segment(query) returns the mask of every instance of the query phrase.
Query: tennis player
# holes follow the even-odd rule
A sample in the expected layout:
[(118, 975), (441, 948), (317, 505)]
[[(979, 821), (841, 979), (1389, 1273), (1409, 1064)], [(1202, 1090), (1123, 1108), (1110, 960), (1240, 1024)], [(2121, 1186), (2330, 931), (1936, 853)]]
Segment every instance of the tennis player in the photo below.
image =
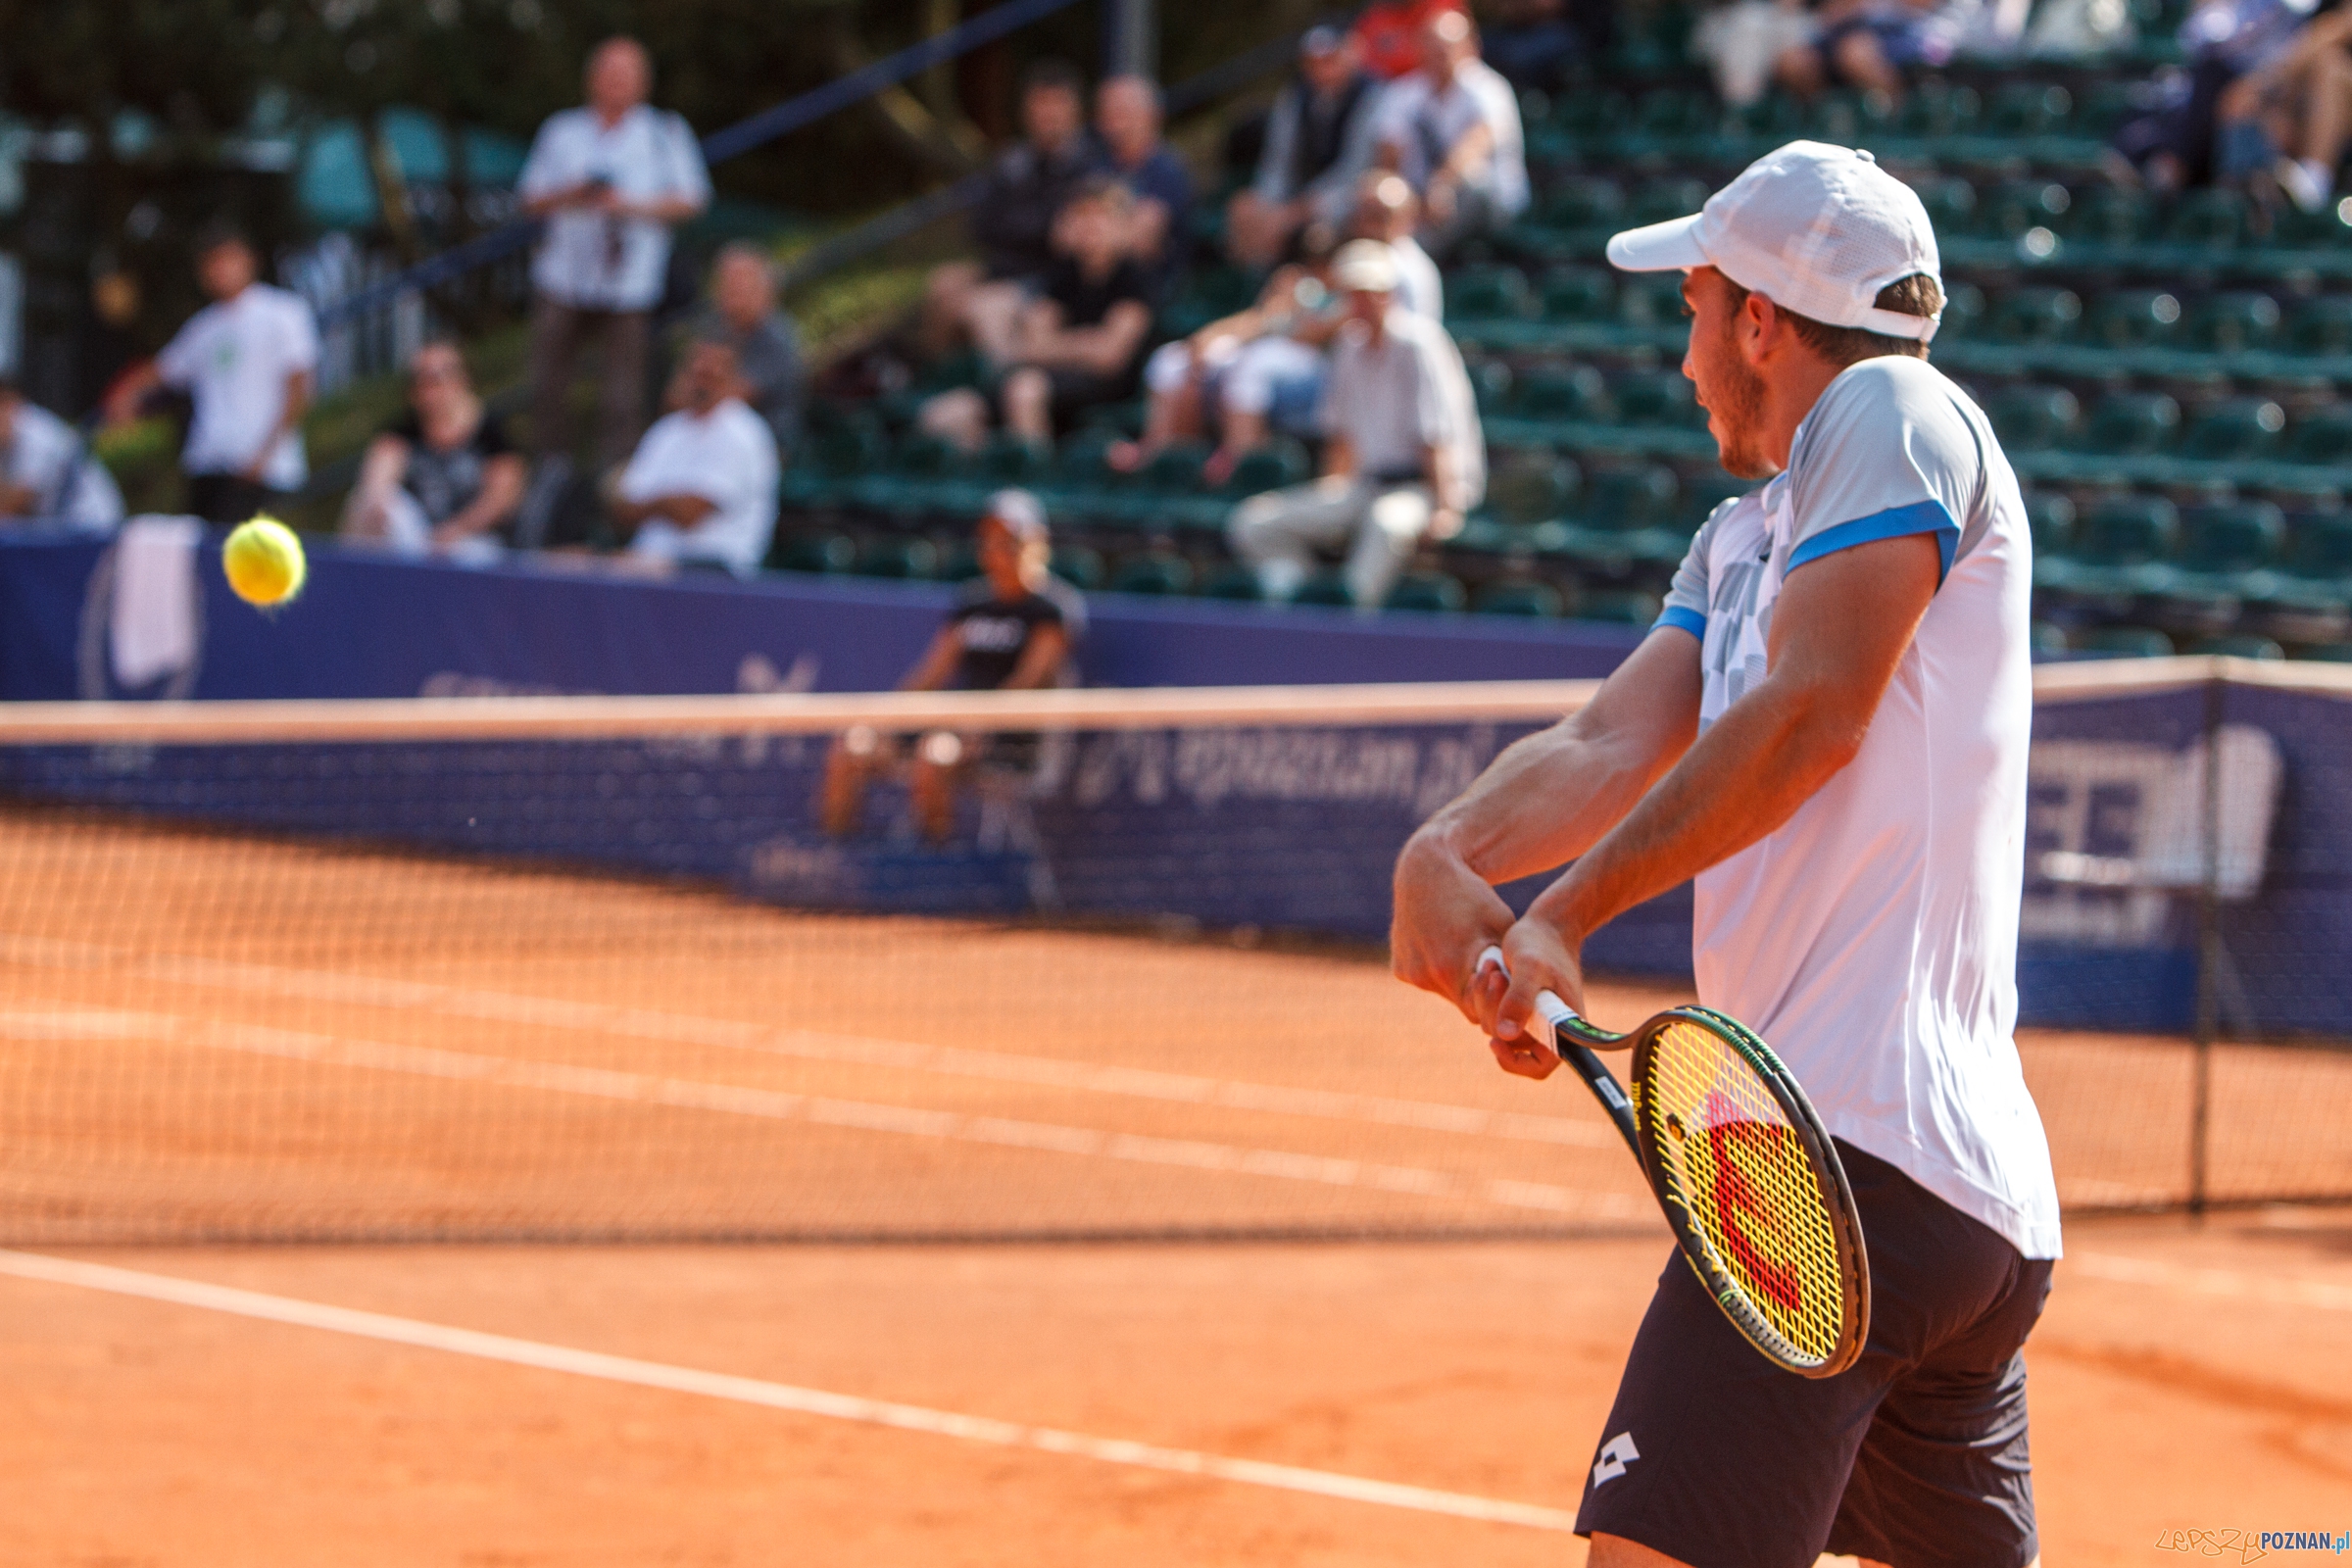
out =
[[(2021, 1568), (2037, 1559), (2022, 1347), (2045, 1300), (2061, 1233), (2046, 1141), (2012, 1041), (2030, 724), (2030, 534), (2016, 480), (1981, 410), (1925, 359), (1942, 303), (1936, 239), (1920, 200), (1862, 152), (1799, 141), (1760, 159), (1694, 216), (1617, 235), (1608, 258), (1625, 270), (1682, 270), (1692, 323), (1685, 364), (1729, 471), (1770, 482), (1714, 512), (1695, 537), (1654, 629), (1578, 715), (1513, 746), (1413, 838), (1397, 865), (1394, 960), (1399, 977), (1457, 1002), (1509, 1072), (1542, 1078), (1558, 1064), (1527, 1026), (1539, 988), (1582, 1005), (1580, 948), (1587, 934), (1628, 907), (1695, 877), (1694, 960), (1699, 996), (1771, 1041), (1820, 1110), (1854, 1188), (1873, 1271), (1873, 1319), (1862, 1358), (1838, 1377), (1811, 1381), (1771, 1366), (1739, 1336), (1677, 1256), (1662, 1273), (1589, 1471), (1579, 1521), (1596, 1568), (1680, 1562), (1713, 1568), (1803, 1568), (1825, 1550), (1902, 1568)], [(1515, 921), (1493, 885), (1575, 862)], [(1489, 942), (1503, 945), (1509, 978), (1474, 966)]]

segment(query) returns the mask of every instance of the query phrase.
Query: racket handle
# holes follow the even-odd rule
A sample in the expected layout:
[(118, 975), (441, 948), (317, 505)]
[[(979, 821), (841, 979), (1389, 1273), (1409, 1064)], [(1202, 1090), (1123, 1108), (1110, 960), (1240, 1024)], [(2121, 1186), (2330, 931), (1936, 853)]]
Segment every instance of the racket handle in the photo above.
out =
[[(1602, 1105), (1631, 1150), (1640, 1155), (1640, 1137), (1630, 1101), (1624, 1090), (1594, 1052), (1562, 1032), (1581, 1017), (1557, 995), (1544, 989), (1536, 997), (1536, 1034), (1543, 1043), (1576, 1071)], [(1476, 967), (1481, 970), (1491, 967), (1507, 974), (1500, 947), (1490, 944), (1481, 954)]]

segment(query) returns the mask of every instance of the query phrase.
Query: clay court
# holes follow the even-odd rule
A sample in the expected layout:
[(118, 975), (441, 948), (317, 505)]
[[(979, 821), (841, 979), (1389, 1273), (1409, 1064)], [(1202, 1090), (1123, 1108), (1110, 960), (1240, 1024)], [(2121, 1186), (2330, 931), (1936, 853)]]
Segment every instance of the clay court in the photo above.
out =
[[(1370, 955), (1242, 946), (1223, 936), (809, 915), (665, 888), (190, 834), (41, 811), (0, 818), (7, 906), (0, 912), (0, 1281), (11, 1420), (0, 1422), (0, 1560), (17, 1564), (1579, 1562), (1568, 1523), (1623, 1353), (1668, 1246), (1630, 1162), (1581, 1089), (1505, 1079), (1444, 1005), (1398, 988)], [(2352, 1208), (2243, 1203), (2205, 1221), (2109, 1211), (2179, 1199), (2185, 1166), (2189, 1051), (2179, 1041), (2033, 1034), (2022, 1043), (2075, 1218), (2054, 1302), (2031, 1348), (2045, 1555), (2052, 1564), (2166, 1562), (2165, 1530), (2352, 1529)], [(2327, 1048), (2228, 1047), (2214, 1058), (2216, 1196), (2352, 1187), (2352, 1057)], [(1593, 1011), (1622, 1026), (1673, 993), (1610, 984)]]

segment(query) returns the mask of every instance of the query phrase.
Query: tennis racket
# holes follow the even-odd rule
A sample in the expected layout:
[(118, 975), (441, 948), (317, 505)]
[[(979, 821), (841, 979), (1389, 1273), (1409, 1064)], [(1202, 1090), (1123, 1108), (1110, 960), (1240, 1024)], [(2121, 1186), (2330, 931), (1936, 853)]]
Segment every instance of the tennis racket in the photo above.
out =
[[(1535, 1034), (1584, 1078), (1635, 1153), (1686, 1258), (1734, 1326), (1770, 1361), (1808, 1378), (1831, 1378), (1850, 1366), (1863, 1347), (1871, 1308), (1867, 1252), (1851, 1191), (1832, 1142), (1800, 1087), (1764, 1041), (1727, 1015), (1697, 1005), (1670, 1007), (1626, 1036), (1599, 1029), (1547, 990), (1538, 995)], [(1631, 1097), (1593, 1052), (1632, 1046)], [(1478, 966), (1503, 969), (1501, 949), (1489, 946)]]

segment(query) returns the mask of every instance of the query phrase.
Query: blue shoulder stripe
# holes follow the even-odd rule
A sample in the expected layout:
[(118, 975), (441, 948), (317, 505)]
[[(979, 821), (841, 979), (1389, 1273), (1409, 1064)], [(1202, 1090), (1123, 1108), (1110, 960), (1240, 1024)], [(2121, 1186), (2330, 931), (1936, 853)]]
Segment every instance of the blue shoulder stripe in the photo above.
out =
[(1664, 627), (1672, 627), (1688, 632), (1703, 642), (1707, 623), (1706, 615), (1687, 606), (1667, 606), (1653, 623), (1652, 630)]
[(1932, 532), (1936, 534), (1940, 557), (1938, 582), (1948, 573), (1955, 555), (1960, 530), (1940, 501), (1931, 499), (1835, 525), (1801, 542), (1791, 553), (1787, 570), (1791, 571), (1804, 564), (1839, 551), (1883, 539)]

